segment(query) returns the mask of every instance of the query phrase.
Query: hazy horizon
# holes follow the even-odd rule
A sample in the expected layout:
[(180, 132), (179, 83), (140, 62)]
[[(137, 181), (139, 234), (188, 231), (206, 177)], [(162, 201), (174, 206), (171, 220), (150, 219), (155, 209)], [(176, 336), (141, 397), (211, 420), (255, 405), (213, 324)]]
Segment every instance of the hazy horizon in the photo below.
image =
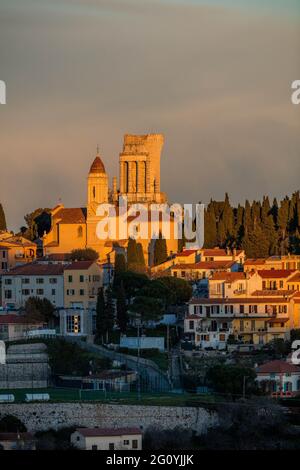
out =
[(260, 198), (265, 194), (279, 199), (299, 189), (300, 159), (300, 106), (291, 105), (291, 83), (300, 77), (300, 2), (293, 0), (254, 1), (246, 0), (75, 0), (2, 0), (0, 8), (0, 78), (7, 84), (7, 105), (0, 105), (0, 156), (2, 165), (0, 199), (5, 211), (9, 229), (17, 230), (24, 222), (24, 215), (39, 207), (54, 207), (60, 198), (66, 207), (84, 206), (86, 202), (86, 178), (98, 144), (109, 177), (118, 176), (118, 159), (125, 133), (164, 133), (165, 140), (161, 163), (161, 188), (173, 202), (209, 202), (210, 198), (223, 199), (225, 192), (229, 193), (232, 204)]

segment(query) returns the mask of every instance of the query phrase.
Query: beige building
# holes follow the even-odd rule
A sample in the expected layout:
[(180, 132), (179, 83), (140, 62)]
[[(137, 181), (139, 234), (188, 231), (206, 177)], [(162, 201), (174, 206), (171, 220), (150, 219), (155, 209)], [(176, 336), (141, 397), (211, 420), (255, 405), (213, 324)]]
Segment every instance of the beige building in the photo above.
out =
[(37, 245), (21, 236), (14, 236), (10, 233), (6, 232), (2, 232), (0, 235), (0, 273), (12, 268), (16, 266), (32, 262), (36, 257)]
[(97, 296), (99, 289), (102, 285), (102, 271), (100, 267), (96, 262), (90, 261), (78, 261), (64, 267), (64, 308), (80, 308), (87, 309), (94, 308), (96, 304)]
[(138, 428), (114, 428), (110, 429), (104, 428), (78, 428), (71, 436), (71, 443), (76, 447), (83, 450), (124, 450), (142, 450), (142, 431)]
[[(130, 224), (138, 220), (138, 214), (129, 214), (124, 219), (128, 226), (122, 232), (119, 228), (122, 217), (120, 210), (120, 202), (126, 198), (128, 206), (134, 203), (142, 203), (148, 207), (152, 203), (166, 203), (166, 195), (160, 191), (160, 157), (163, 144), (163, 136), (159, 134), (150, 134), (146, 135), (125, 135), (123, 149), (120, 155), (120, 187), (117, 189), (117, 179), (113, 177), (113, 186), (110, 190), (108, 178), (99, 150), (91, 166), (87, 180), (87, 206), (80, 208), (65, 208), (61, 203), (51, 211), (52, 226), (50, 232), (44, 236), (44, 255), (55, 253), (67, 253), (77, 248), (84, 248), (89, 247), (94, 249), (98, 252), (100, 261), (106, 261), (108, 256), (113, 256), (114, 247), (112, 243), (118, 244), (128, 240), (130, 234), (129, 229)], [(110, 216), (111, 224), (115, 224), (117, 230), (105, 239), (100, 239), (97, 233), (98, 224), (106, 217), (97, 214), (97, 208), (103, 203), (111, 203), (112, 210)], [(145, 239), (137, 239), (143, 246), (145, 260), (151, 262), (151, 254), (154, 246), (150, 215), (148, 212), (148, 218), (140, 224), (140, 231), (146, 233)], [(168, 253), (176, 253), (178, 249), (178, 241), (174, 235), (174, 222), (171, 218), (170, 227), (170, 236), (166, 237)], [(157, 227), (159, 233), (162, 226), (161, 220)]]

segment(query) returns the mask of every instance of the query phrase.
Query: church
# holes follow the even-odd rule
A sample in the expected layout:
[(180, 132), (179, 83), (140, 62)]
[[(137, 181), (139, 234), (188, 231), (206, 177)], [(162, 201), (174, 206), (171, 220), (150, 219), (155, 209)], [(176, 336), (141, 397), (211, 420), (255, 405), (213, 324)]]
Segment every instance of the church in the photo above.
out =
[[(51, 230), (43, 236), (44, 255), (60, 253), (67, 253), (78, 248), (92, 248), (99, 253), (99, 262), (106, 262), (109, 256), (113, 261), (114, 253), (119, 249), (126, 250), (129, 236), (120, 239), (118, 232), (114, 238), (102, 240), (97, 237), (97, 228), (100, 218), (97, 214), (97, 209), (100, 204), (109, 203), (114, 205), (118, 218), (118, 209), (121, 199), (126, 198), (128, 206), (140, 203), (145, 205), (167, 203), (167, 197), (160, 189), (160, 165), (161, 153), (164, 141), (163, 135), (159, 134), (133, 135), (126, 134), (124, 138), (123, 149), (119, 156), (119, 188), (116, 176), (112, 180), (112, 188), (109, 187), (109, 177), (107, 173), (101, 156), (98, 151), (89, 171), (87, 181), (87, 207), (73, 208), (65, 208), (63, 204), (59, 204), (51, 210)], [(142, 245), (146, 263), (151, 264), (154, 244), (149, 231), (149, 239), (137, 239)], [(170, 237), (166, 238), (168, 254), (176, 253), (178, 249), (178, 241), (174, 235), (174, 227), (170, 226)], [(149, 219), (146, 224), (150, 225)]]

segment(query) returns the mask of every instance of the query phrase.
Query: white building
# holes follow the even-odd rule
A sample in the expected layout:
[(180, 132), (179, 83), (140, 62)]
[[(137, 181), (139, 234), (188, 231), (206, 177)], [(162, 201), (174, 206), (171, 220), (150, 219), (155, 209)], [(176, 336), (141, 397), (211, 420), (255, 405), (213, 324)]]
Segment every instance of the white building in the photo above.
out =
[(60, 264), (44, 264), (32, 263), (16, 267), (2, 275), (2, 305), (4, 308), (9, 307), (17, 309), (25, 305), (26, 301), (29, 297), (34, 297), (47, 298), (55, 307), (59, 308), (64, 306), (64, 275), (63, 277), (64, 266)]
[(300, 367), (282, 360), (275, 360), (266, 363), (256, 368), (257, 381), (264, 390), (266, 392), (274, 396), (279, 396), (288, 397), (300, 394)]
[(71, 436), (71, 443), (76, 447), (83, 450), (142, 450), (142, 431), (138, 428), (118, 428), (114, 429), (96, 428), (78, 428)]

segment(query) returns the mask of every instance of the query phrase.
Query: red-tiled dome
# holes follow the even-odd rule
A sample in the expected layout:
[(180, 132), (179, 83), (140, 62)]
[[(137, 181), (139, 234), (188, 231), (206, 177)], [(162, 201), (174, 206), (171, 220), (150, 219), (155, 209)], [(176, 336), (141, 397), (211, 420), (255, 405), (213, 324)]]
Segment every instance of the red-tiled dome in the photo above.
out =
[(99, 155), (97, 155), (92, 164), (90, 168), (90, 173), (106, 173), (104, 165)]

